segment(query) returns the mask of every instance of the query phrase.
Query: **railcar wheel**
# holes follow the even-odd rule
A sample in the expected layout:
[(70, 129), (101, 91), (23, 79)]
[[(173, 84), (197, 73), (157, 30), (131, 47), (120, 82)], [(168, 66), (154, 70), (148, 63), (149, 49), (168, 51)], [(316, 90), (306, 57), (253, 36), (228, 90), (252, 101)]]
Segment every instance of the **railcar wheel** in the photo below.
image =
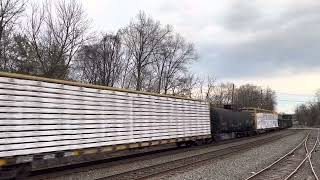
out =
[(191, 147), (193, 143), (193, 141), (187, 141), (186, 143), (185, 141), (186, 147)]
[(183, 143), (184, 142), (176, 142), (177, 147), (180, 147), (178, 148), (182, 147)]
[(0, 170), (0, 180), (25, 180), (30, 175), (31, 171), (32, 168), (30, 163), (25, 163), (27, 164), (20, 164), (4, 167)]
[(30, 175), (32, 168), (32, 167), (30, 163), (26, 163), (28, 164), (23, 164), (19, 165), (17, 173), (15, 180), (23, 180), (28, 179), (26, 178)]

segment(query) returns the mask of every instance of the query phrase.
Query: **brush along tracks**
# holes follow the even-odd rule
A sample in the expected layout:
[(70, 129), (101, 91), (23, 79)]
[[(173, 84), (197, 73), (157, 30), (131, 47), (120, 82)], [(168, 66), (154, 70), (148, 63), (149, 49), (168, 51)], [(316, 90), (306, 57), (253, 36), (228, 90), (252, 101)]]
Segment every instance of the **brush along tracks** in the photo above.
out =
[(313, 165), (311, 157), (317, 145), (319, 145), (319, 137), (320, 129), (318, 129), (317, 132), (310, 131), (306, 136), (296, 147), (286, 154), (265, 168), (246, 179), (247, 180), (259, 180), (272, 179), (283, 180), (294, 179), (295, 175), (311, 177), (310, 179), (319, 180), (318, 176), (315, 171)]

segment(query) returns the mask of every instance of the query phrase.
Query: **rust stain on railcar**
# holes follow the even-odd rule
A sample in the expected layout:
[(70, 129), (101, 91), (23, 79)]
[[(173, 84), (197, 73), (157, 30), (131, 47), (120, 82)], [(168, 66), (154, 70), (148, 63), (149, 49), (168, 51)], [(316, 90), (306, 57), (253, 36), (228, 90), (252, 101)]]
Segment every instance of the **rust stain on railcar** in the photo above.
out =
[(0, 167), (6, 165), (7, 163), (7, 161), (2, 159), (0, 159)]

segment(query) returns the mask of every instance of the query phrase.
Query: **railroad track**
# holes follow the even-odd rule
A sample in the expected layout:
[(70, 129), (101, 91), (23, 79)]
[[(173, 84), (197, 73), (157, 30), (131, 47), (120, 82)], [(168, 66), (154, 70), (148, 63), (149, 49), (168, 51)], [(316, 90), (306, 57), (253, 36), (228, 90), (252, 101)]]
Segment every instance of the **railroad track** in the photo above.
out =
[(309, 163), (313, 173), (316, 179), (317, 180), (319, 180), (319, 176), (318, 176), (312, 163), (312, 153), (315, 149), (318, 144), (320, 147), (320, 127), (318, 130), (317, 140), (317, 144), (316, 142), (312, 150), (312, 151), (308, 157)]
[[(320, 130), (319, 128), (315, 139), (311, 137), (311, 131), (307, 134), (305, 138), (294, 148), (286, 154), (278, 159), (268, 166), (246, 179), (247, 180), (254, 180), (275, 179), (279, 179), (288, 180), (293, 178), (295, 174), (302, 170), (303, 165), (304, 165), (308, 159), (309, 165), (310, 170), (314, 180), (319, 180), (318, 176), (315, 171), (313, 165), (311, 157), (316, 147), (319, 143), (319, 138)], [(311, 142), (312, 139), (316, 141)]]
[(140, 161), (151, 160), (158, 157), (163, 156), (172, 155), (186, 152), (195, 151), (205, 148), (208, 148), (221, 145), (224, 146), (228, 144), (241, 142), (242, 141), (252, 141), (255, 139), (260, 140), (258, 139), (264, 138), (279, 137), (279, 138), (291, 135), (297, 131), (284, 131), (282, 132), (276, 132), (265, 135), (266, 134), (262, 134), (255, 136), (229, 140), (216, 143), (197, 146), (186, 148), (172, 148), (143, 153), (141, 154), (135, 154), (127, 156), (113, 158), (109, 159), (85, 162), (80, 163), (76, 164), (63, 166), (61, 167), (57, 167), (46, 169), (42, 169), (33, 171), (31, 175), (28, 179), (32, 180), (52, 179), (58, 178), (80, 173), (92, 171), (100, 169), (107, 168), (114, 166), (129, 164), (136, 161)]
[(228, 155), (246, 150), (258, 146), (277, 140), (295, 133), (288, 133), (277, 136), (274, 136), (239, 145), (234, 146), (223, 149), (217, 150), (202, 154), (197, 155), (159, 164), (138, 169), (117, 174), (99, 179), (100, 180), (118, 180), (129, 179), (133, 180), (142, 179), (146, 179), (160, 176), (166, 174), (175, 173), (181, 171), (179, 170), (185, 171), (203, 165), (211, 160), (224, 157)]

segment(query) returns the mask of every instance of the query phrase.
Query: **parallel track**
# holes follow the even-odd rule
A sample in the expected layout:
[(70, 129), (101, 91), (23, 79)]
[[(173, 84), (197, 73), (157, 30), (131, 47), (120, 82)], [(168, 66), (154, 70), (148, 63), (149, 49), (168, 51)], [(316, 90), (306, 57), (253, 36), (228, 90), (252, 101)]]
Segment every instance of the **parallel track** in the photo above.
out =
[(314, 168), (311, 158), (314, 151), (319, 142), (319, 137), (320, 129), (318, 129), (318, 134), (316, 140), (316, 141), (313, 146), (311, 150), (309, 150), (307, 145), (307, 141), (305, 141), (305, 149), (307, 153), (306, 156), (296, 169), (284, 180), (288, 180), (289, 179), (301, 169), (301, 167), (305, 162), (307, 159), (309, 162), (309, 166), (311, 169), (313, 175), (316, 180), (319, 180), (318, 176), (315, 171)]
[[(318, 134), (315, 142), (310, 151), (307, 144), (310, 137), (311, 132), (309, 132), (305, 138), (294, 148), (286, 154), (278, 159), (268, 166), (256, 173), (246, 179), (247, 180), (260, 179), (264, 179), (271, 178), (268, 176), (271, 176), (278, 175), (283, 177), (277, 177), (275, 178), (280, 179), (287, 180), (292, 178), (294, 174), (295, 174), (300, 170), (301, 170), (302, 165), (308, 160), (309, 162), (309, 166), (311, 169), (313, 177), (317, 180), (319, 180), (318, 176), (315, 171), (312, 162), (311, 158), (314, 151), (317, 145), (320, 143), (319, 140), (320, 129), (318, 129)], [(292, 162), (297, 163), (295, 169), (291, 170), (289, 174), (283, 175), (284, 172), (279, 172), (277, 165), (281, 167), (280, 163), (285, 163), (286, 161), (290, 161), (286, 164), (292, 164)], [(301, 151), (301, 147), (302, 149), (304, 144), (305, 155), (301, 158), (301, 155), (299, 158), (299, 152), (297, 151)], [(293, 162), (293, 158), (289, 156), (294, 154), (295, 153), (297, 154)]]
[(239, 139), (232, 139), (214, 143), (191, 147), (167, 147), (163, 149), (149, 151), (142, 153), (133, 154), (110, 158), (77, 163), (76, 164), (66, 165), (56, 167), (34, 170), (31, 174), (30, 179), (46, 179), (46, 177), (54, 178), (64, 176), (81, 172), (84, 172), (111, 166), (125, 164), (130, 163), (135, 161), (146, 160), (150, 160), (158, 157), (163, 156), (192, 151), (195, 151), (199, 149), (212, 147), (236, 142), (241, 141), (249, 140), (253, 138), (257, 138), (265, 134), (261, 134), (253, 137), (246, 137)]
[(236, 139), (225, 141), (215, 144), (203, 145), (195, 147), (187, 148), (173, 148), (164, 150), (160, 150), (156, 152), (151, 152), (123, 157), (117, 158), (110, 162), (110, 160), (103, 160), (90, 162), (49, 169), (46, 169), (38, 171), (34, 171), (30, 179), (34, 180), (52, 178), (60, 177), (64, 176), (103, 168), (121, 164), (126, 164), (134, 161), (147, 160), (155, 158), (160, 156), (171, 155), (177, 153), (182, 153), (188, 151), (194, 151), (198, 149), (231, 143), (235, 142), (248, 140), (258, 138), (258, 139), (248, 143), (243, 143), (240, 145), (236, 145), (202, 154), (160, 164), (148, 167), (125, 172), (101, 178), (102, 179), (143, 179), (152, 177), (160, 175), (166, 173), (168, 173), (187, 168), (188, 167), (192, 168), (213, 159), (218, 158), (234, 153), (238, 152), (242, 150), (246, 150), (263, 144), (289, 136), (295, 133), (297, 131), (286, 131), (273, 136), (267, 137), (263, 134), (252, 137), (249, 137), (240, 139)]
[(152, 166), (147, 167), (126, 172), (121, 173), (111, 176), (98, 179), (101, 180), (118, 180), (129, 179), (133, 180), (140, 179), (146, 179), (155, 177), (160, 176), (165, 174), (174, 173), (178, 171), (183, 170), (191, 169), (195, 167), (199, 167), (201, 165), (210, 161), (211, 160), (224, 157), (228, 155), (252, 148), (258, 146), (274, 141), (293, 134), (294, 133), (290, 133), (281, 135), (270, 137), (239, 145), (233, 146), (228, 148), (217, 150), (210, 152), (185, 158), (172, 161)]
[(312, 151), (308, 157), (309, 163), (313, 173), (316, 179), (317, 180), (319, 180), (319, 177), (315, 171), (314, 168), (312, 161), (311, 157), (312, 159), (312, 153), (315, 149), (318, 144), (320, 147), (320, 129), (318, 129), (317, 142), (317, 144), (316, 142), (312, 150)]

